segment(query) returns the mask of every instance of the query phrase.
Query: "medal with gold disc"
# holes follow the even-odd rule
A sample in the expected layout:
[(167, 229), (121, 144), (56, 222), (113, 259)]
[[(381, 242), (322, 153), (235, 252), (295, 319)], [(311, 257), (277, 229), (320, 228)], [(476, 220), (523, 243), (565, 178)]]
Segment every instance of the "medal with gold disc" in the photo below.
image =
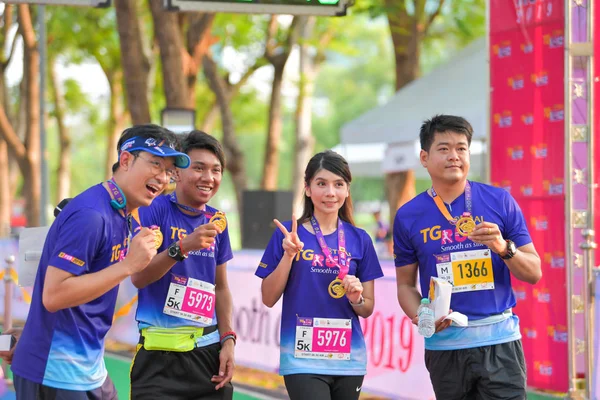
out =
[(465, 212), (459, 217), (453, 217), (449, 212), (444, 202), (436, 192), (432, 186), (430, 190), (431, 196), (442, 215), (447, 219), (450, 224), (455, 226), (456, 233), (466, 238), (474, 229), (476, 225), (475, 221), (472, 215), (472, 195), (470, 183), (467, 181), (465, 185), (465, 190), (464, 194), (465, 200)]
[(334, 265), (338, 266), (340, 271), (335, 279), (328, 285), (328, 292), (331, 297), (337, 299), (342, 297), (347, 293), (343, 285), (343, 279), (348, 274), (349, 270), (347, 258), (347, 254), (345, 248), (345, 235), (342, 221), (338, 218), (338, 227), (337, 231), (338, 235), (338, 241), (337, 260), (333, 258), (331, 251), (325, 240), (323, 233), (316, 218), (313, 216), (310, 221), (323, 254), (328, 261), (330, 265)]
[(346, 292), (346, 291), (343, 286), (342, 281), (341, 279), (337, 278), (336, 278), (329, 284), (328, 291), (329, 295), (334, 298), (340, 298), (344, 296)]
[(226, 218), (224, 213), (220, 211), (218, 211), (210, 218), (209, 223), (215, 224), (220, 230), (222, 232), (224, 231), (227, 225), (227, 223)]
[(474, 229), (476, 224), (473, 218), (470, 213), (465, 212), (458, 220), (456, 223), (456, 232), (463, 237), (467, 237)]
[(153, 225), (148, 228), (153, 231), (154, 235), (155, 247), (158, 251), (163, 241), (163, 235), (161, 231), (159, 226)]

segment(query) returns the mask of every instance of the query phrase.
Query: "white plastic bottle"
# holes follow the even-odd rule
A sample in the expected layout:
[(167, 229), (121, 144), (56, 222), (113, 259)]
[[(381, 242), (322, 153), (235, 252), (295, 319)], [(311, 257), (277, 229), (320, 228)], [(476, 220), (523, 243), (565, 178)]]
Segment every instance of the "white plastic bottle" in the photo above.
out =
[(418, 330), (419, 334), (427, 338), (431, 337), (435, 332), (435, 328), (434, 311), (430, 306), (430, 302), (428, 298), (424, 298), (421, 300), (421, 304), (418, 309)]

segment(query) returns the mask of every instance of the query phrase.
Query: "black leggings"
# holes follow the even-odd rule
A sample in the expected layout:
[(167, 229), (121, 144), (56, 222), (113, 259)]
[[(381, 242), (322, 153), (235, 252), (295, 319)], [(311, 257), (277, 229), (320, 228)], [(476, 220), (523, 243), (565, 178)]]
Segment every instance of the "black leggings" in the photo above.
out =
[(295, 374), (291, 375), (285, 375), (284, 379), (286, 387), (290, 400), (358, 400), (362, 387), (364, 376), (339, 376), (308, 374)]

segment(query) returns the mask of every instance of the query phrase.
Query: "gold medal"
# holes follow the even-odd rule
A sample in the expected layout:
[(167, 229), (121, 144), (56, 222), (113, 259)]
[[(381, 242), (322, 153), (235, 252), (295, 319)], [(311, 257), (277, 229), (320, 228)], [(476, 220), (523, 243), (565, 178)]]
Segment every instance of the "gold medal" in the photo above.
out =
[(163, 241), (163, 235), (159, 227), (155, 225), (151, 226), (150, 229), (152, 229), (154, 234), (155, 248), (158, 250), (160, 247)]
[(331, 297), (336, 298), (340, 298), (344, 296), (346, 292), (342, 284), (342, 280), (338, 278), (336, 278), (329, 284), (328, 291)]
[(458, 234), (464, 237), (468, 236), (474, 229), (476, 225), (474, 220), (472, 216), (470, 215), (466, 215), (468, 216), (463, 215), (456, 223), (456, 230)]
[(224, 231), (227, 225), (227, 223), (224, 212), (218, 211), (210, 218), (209, 223), (214, 223), (221, 231), (222, 232)]

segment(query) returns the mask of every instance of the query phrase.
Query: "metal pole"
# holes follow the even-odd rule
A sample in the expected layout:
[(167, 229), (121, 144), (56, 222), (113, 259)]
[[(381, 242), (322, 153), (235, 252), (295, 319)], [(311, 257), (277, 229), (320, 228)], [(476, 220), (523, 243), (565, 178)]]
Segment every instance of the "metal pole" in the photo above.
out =
[[(594, 81), (595, 77), (594, 64), (594, 55), (593, 50), (587, 58), (587, 78), (586, 87), (587, 97), (588, 151), (588, 169), (587, 173), (588, 195), (588, 229), (583, 231), (583, 235), (586, 240), (582, 249), (587, 253), (584, 265), (584, 288), (585, 292), (584, 304), (586, 316), (584, 318), (585, 322), (586, 360), (585, 358), (586, 395), (587, 399), (592, 399), (594, 376), (594, 360), (595, 308), (595, 296), (594, 292), (595, 280), (594, 268), (595, 264), (595, 250), (597, 246), (594, 240), (595, 204), (595, 192), (596, 188), (595, 177), (595, 150)], [(592, 45), (594, 38), (594, 1), (587, 0), (587, 33), (586, 42)]]
[[(9, 272), (15, 261), (15, 255), (11, 255), (5, 258), (6, 263), (4, 281), (5, 286), (4, 307), (4, 315), (3, 332), (7, 331), (7, 330), (12, 328), (12, 300), (13, 294), (12, 290), (13, 288)], [(2, 370), (4, 373), (5, 380), (8, 375), (9, 365), (5, 363), (2, 363)]]
[[(489, 75), (488, 73), (488, 78), (486, 92), (486, 119), (487, 123), (485, 135), (485, 145), (482, 151), (484, 151), (484, 160), (482, 160), (482, 168), (484, 168), (481, 178), (486, 184), (491, 184), (491, 117), (492, 113), (491, 106), (491, 85)], [(490, 31), (491, 9), (491, 0), (486, 0), (485, 4), (486, 8), (486, 32), (489, 32), (486, 36), (486, 48), (490, 50)], [(490, 70), (490, 52), (486, 51), (486, 63)]]
[(567, 264), (566, 279), (567, 311), (568, 371), (569, 393), (569, 398), (575, 398), (577, 392), (576, 369), (576, 346), (575, 317), (573, 297), (573, 280), (575, 272), (572, 229), (573, 225), (573, 198), (572, 159), (573, 153), (571, 135), (571, 121), (572, 117), (571, 106), (571, 82), (572, 68), (569, 47), (571, 40), (570, 22), (571, 20), (571, 11), (570, 0), (564, 1), (565, 27), (565, 44), (564, 48), (565, 82), (564, 103), (565, 117), (564, 115), (565, 149), (565, 216), (566, 222), (565, 237), (566, 241), (565, 245), (565, 249)]
[(39, 107), (41, 158), (41, 211), (40, 222), (42, 227), (48, 225), (47, 207), (49, 203), (49, 180), (48, 161), (47, 138), (45, 126), (45, 94), (46, 66), (47, 62), (46, 49), (46, 32), (45, 9), (45, 5), (38, 5), (38, 29), (39, 33), (38, 48), (40, 59), (40, 66)]
[(3, 325), (4, 331), (8, 330), (12, 328), (12, 306), (13, 288), (13, 284), (10, 272), (14, 264), (15, 256), (11, 255), (5, 259), (6, 263), (4, 279), (5, 290), (4, 303), (4, 321)]
[(582, 291), (582, 298), (583, 302), (586, 306), (585, 327), (584, 337), (585, 343), (585, 371), (586, 383), (585, 398), (590, 400), (592, 389), (593, 356), (593, 347), (594, 333), (593, 329), (594, 307), (594, 298), (592, 294), (593, 284), (592, 279), (594, 275), (592, 273), (593, 264), (590, 262), (593, 260), (592, 253), (597, 248), (597, 244), (593, 241), (595, 233), (593, 229), (584, 229), (581, 234), (584, 238), (584, 242), (580, 244), (580, 248), (583, 250), (584, 256), (583, 282)]

